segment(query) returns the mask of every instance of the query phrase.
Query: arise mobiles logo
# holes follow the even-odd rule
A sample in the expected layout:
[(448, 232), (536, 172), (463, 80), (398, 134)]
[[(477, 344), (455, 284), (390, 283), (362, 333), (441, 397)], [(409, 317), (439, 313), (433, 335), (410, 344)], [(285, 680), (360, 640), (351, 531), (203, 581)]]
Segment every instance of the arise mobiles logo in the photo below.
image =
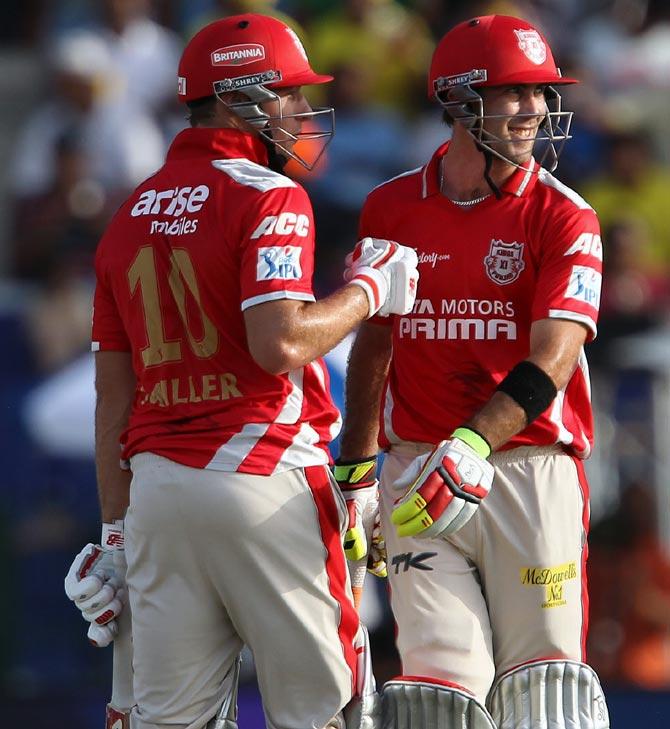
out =
[(178, 187), (160, 191), (153, 189), (144, 191), (130, 212), (132, 217), (162, 214), (177, 217), (185, 212), (192, 213), (200, 211), (211, 193), (207, 185), (199, 185), (194, 188), (190, 186)]
[(265, 58), (265, 51), (263, 46), (259, 44), (238, 44), (217, 49), (211, 53), (211, 61), (213, 66), (239, 66), (249, 64)]

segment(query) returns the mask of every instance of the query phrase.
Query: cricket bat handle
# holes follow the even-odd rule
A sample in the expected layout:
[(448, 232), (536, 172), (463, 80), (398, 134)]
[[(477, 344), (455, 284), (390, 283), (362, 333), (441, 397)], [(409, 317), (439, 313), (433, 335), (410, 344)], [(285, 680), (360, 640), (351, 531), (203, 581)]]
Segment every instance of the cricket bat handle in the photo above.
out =
[(133, 675), (132, 662), (133, 654), (130, 605), (126, 603), (123, 610), (117, 618), (118, 633), (113, 643), (112, 691), (110, 701), (106, 708), (106, 718), (105, 729), (130, 729), (130, 712), (135, 703), (133, 688)]
[(355, 609), (360, 613), (361, 602), (362, 600), (364, 583), (367, 570), (367, 554), (365, 557), (355, 562), (350, 562), (350, 577)]

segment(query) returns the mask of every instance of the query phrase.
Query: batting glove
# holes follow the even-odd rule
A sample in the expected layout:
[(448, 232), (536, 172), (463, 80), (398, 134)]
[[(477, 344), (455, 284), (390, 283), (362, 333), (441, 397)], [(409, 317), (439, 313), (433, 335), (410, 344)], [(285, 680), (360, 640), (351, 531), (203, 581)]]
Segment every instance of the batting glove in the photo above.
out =
[(345, 281), (361, 287), (367, 295), (369, 306), (368, 318), (374, 315), (387, 316), (391, 314), (407, 314), (412, 310), (416, 296), (418, 279), (418, 260), (415, 250), (392, 241), (367, 237), (357, 243), (354, 251), (346, 257)]
[(127, 599), (125, 584), (126, 565), (125, 561), (123, 521), (119, 520), (112, 524), (103, 524), (102, 531), (101, 545), (87, 544), (75, 558), (64, 581), (65, 592), (81, 612), (85, 620), (90, 623), (87, 636), (95, 647), (105, 647), (114, 639), (117, 633), (116, 617), (120, 614)]
[(396, 501), (391, 517), (399, 536), (417, 536), (422, 538), (445, 537), (458, 531), (472, 517), (482, 500), (491, 490), (494, 474), (494, 468), (486, 459), (490, 453), (490, 446), (480, 435), (466, 428), (458, 428), (450, 439), (440, 442), (427, 457), (423, 456), (415, 460), (395, 484), (395, 488), (407, 488), (406, 493)]
[(378, 577), (386, 577), (386, 550), (380, 524), (378, 482), (376, 478), (376, 456), (359, 461), (351, 462), (337, 462), (334, 467), (334, 474), (346, 502), (349, 518), (349, 525), (344, 540), (344, 549), (347, 559), (357, 563), (367, 555), (367, 570)]

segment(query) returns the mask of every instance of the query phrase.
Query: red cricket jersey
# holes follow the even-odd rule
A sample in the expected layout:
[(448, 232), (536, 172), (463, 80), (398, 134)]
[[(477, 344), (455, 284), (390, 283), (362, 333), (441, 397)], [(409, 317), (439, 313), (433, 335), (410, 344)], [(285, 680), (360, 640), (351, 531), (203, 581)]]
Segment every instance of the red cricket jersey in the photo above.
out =
[(137, 188), (112, 220), (99, 245), (96, 256), (97, 282), (93, 323), (93, 350), (131, 351), (138, 387), (127, 430), (122, 435), (123, 458), (147, 450), (193, 467), (267, 475), (292, 468), (329, 463), (328, 443), (339, 432), (340, 416), (330, 397), (328, 373), (322, 359), (283, 375), (270, 375), (255, 362), (247, 349), (244, 309), (266, 301), (285, 299), (312, 301), (314, 226), (311, 206), (305, 190), (292, 180), (267, 168), (267, 150), (257, 137), (234, 130), (194, 128), (181, 131), (170, 148), (165, 165)]
[[(531, 323), (544, 318), (561, 318), (583, 323), (595, 337), (601, 284), (602, 248), (597, 217), (590, 205), (532, 160), (527, 169), (518, 169), (502, 188), (502, 200), (492, 196), (471, 207), (457, 206), (440, 193), (438, 175), (440, 158), (447, 152), (448, 143), (439, 148), (427, 166), (401, 175), (371, 191), (361, 215), (360, 235), (390, 239), (417, 249), (420, 277), (416, 302), (411, 315), (390, 317), (393, 328), (393, 357), (382, 404), (380, 444), (383, 448), (402, 440), (438, 443), (481, 408), (513, 366), (528, 356)], [(587, 363), (582, 351), (575, 373), (550, 407), (526, 429), (508, 441), (504, 448), (561, 443), (582, 459), (589, 455), (593, 441), (593, 424)]]

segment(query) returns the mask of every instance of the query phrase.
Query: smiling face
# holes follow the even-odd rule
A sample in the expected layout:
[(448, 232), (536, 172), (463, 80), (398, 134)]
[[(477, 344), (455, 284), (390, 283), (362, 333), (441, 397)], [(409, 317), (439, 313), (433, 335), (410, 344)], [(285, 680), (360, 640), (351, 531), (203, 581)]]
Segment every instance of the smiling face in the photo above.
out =
[(535, 142), (540, 126), (545, 119), (547, 108), (545, 97), (545, 84), (519, 84), (507, 86), (484, 88), (480, 90), (484, 103), (485, 114), (483, 123), (484, 137), (490, 143), (491, 138), (495, 140), (492, 145), (497, 152), (514, 164), (523, 165), (530, 160)]

